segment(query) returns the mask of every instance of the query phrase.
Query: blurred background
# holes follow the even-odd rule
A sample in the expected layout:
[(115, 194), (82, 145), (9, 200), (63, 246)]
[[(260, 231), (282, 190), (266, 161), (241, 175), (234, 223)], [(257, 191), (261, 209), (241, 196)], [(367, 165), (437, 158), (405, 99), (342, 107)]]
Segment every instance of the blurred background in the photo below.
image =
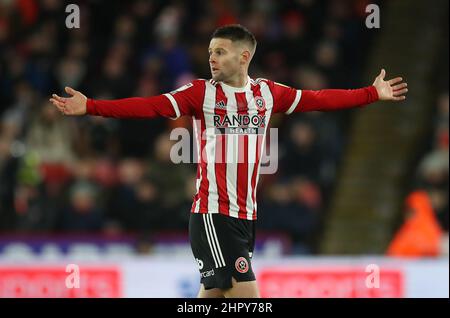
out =
[[(0, 297), (195, 297), (199, 282), (198, 270), (190, 250), (187, 232), (189, 213), (195, 188), (196, 164), (172, 164), (169, 157), (171, 129), (178, 127), (192, 128), (190, 119), (120, 120), (95, 117), (65, 118), (47, 101), (52, 93), (64, 95), (64, 86), (70, 86), (93, 98), (108, 99), (164, 94), (197, 78), (210, 78), (207, 50), (212, 32), (224, 24), (241, 23), (255, 34), (259, 45), (249, 73), (252, 78), (265, 77), (300, 89), (353, 88), (370, 85), (383, 66), (389, 79), (401, 75), (410, 85), (405, 103), (378, 103), (365, 108), (325, 113), (318, 112), (272, 117), (271, 127), (279, 129), (279, 168), (276, 174), (261, 176), (258, 191), (258, 222), (254, 265), (263, 297), (448, 297), (448, 176), (449, 170), (448, 1), (436, 0), (430, 5), (423, 1), (307, 0), (286, 1), (264, 0), (126, 1), (74, 0), (81, 12), (80, 28), (66, 28), (67, 2), (56, 0), (1, 0), (0, 5)], [(64, 284), (67, 263), (80, 264), (81, 289), (68, 289)], [(380, 288), (369, 288), (364, 284), (368, 264), (378, 264), (381, 275)], [(380, 28), (366, 28), (367, 6), (372, 3), (380, 7)]]

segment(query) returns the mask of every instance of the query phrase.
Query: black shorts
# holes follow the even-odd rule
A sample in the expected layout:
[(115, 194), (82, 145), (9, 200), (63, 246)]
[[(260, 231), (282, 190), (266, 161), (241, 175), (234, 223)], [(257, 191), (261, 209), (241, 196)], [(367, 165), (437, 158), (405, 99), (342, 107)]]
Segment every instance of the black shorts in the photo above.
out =
[(192, 251), (199, 267), (201, 277), (200, 281), (206, 289), (218, 288), (223, 289), (228, 289), (232, 287), (232, 277), (238, 282), (255, 280), (255, 276), (252, 269), (251, 262), (255, 241), (255, 221), (240, 219), (216, 213), (201, 214), (199, 213), (191, 213), (189, 225), (189, 234)]

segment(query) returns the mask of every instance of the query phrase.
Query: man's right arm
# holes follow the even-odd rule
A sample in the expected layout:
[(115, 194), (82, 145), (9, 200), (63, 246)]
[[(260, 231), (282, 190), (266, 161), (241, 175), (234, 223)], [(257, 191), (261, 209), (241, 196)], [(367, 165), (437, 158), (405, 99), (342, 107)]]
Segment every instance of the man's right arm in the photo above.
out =
[(137, 97), (112, 100), (97, 100), (88, 98), (86, 104), (86, 113), (90, 115), (94, 115), (106, 117), (119, 118), (150, 118), (161, 117), (176, 118), (180, 116), (179, 110), (177, 105), (173, 105), (167, 96), (161, 95), (148, 97)]
[(68, 115), (86, 115), (85, 114), (116, 118), (147, 118), (164, 117), (174, 119), (178, 118), (183, 115), (192, 115), (203, 100), (205, 84), (203, 80), (196, 80), (191, 83), (185, 85), (172, 92), (162, 95), (147, 97), (136, 97), (112, 100), (99, 100), (88, 98), (80, 92), (68, 87), (64, 89), (71, 97), (63, 97), (53, 94), (50, 100), (63, 114)]

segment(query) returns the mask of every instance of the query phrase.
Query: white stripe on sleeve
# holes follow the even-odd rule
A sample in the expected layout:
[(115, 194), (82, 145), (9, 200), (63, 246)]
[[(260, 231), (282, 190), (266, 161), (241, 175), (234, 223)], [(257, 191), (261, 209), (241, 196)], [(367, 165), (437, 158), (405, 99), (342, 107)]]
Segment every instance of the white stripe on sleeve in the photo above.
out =
[(176, 116), (175, 118), (170, 118), (172, 119), (176, 119), (180, 117), (181, 115), (177, 102), (173, 96), (171, 94), (167, 93), (163, 95), (166, 96), (170, 101), (174, 109)]
[(301, 90), (297, 90), (295, 99), (294, 100), (294, 101), (286, 113), (286, 114), (290, 114), (295, 110), (298, 105), (301, 98), (302, 92)]

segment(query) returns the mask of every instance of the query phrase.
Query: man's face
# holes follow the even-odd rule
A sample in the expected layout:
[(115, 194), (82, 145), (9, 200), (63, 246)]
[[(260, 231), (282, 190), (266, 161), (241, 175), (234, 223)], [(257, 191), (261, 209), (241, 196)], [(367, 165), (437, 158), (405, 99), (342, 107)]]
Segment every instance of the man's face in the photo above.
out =
[(239, 72), (241, 51), (238, 45), (234, 44), (231, 40), (227, 39), (219, 38), (213, 38), (210, 43), (209, 50), (209, 62), (213, 81), (225, 81), (229, 79)]

